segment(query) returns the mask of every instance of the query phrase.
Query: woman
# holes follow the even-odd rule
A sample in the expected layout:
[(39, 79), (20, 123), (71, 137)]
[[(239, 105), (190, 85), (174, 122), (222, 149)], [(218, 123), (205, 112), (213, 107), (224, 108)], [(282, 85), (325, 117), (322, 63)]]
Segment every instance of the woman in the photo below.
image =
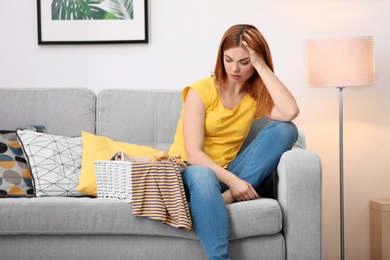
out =
[[(191, 214), (194, 227), (209, 259), (228, 259), (228, 248), (229, 226), (226, 205), (238, 201), (252, 200), (260, 197), (256, 190), (260, 184), (276, 167), (282, 154), (293, 146), (298, 134), (295, 125), (291, 122), (299, 113), (298, 105), (290, 92), (273, 72), (272, 57), (266, 40), (254, 26), (242, 24), (233, 26), (227, 30), (221, 41), (213, 77), (203, 79), (184, 89), (182, 95), (184, 103), (174, 142), (170, 149), (169, 154), (180, 154), (189, 166), (181, 170), (184, 184), (190, 201)], [(252, 122), (264, 116), (273, 121), (262, 130), (247, 148), (239, 154), (238, 153), (249, 132)]]

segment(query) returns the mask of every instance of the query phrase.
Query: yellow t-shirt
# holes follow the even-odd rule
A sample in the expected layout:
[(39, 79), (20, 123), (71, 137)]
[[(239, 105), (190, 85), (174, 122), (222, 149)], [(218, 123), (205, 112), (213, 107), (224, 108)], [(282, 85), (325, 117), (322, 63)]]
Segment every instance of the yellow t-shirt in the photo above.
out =
[[(226, 167), (236, 156), (248, 134), (252, 123), (255, 119), (256, 101), (247, 93), (238, 106), (234, 110), (226, 109), (221, 102), (214, 79), (211, 77), (196, 81), (193, 85), (185, 87), (182, 93), (183, 102), (190, 88), (195, 90), (202, 100), (206, 108), (204, 133), (205, 135), (204, 152), (212, 159), (222, 167)], [(186, 160), (182, 123), (183, 121), (183, 110), (182, 110), (173, 143), (169, 150), (171, 156), (180, 154), (183, 160)]]

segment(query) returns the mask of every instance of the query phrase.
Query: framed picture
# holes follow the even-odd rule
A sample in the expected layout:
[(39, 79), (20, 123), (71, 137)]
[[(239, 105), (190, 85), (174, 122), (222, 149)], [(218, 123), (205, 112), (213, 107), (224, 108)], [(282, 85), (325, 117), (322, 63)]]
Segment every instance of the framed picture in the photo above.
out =
[(48, 0), (37, 0), (38, 36), (38, 45), (51, 44), (105, 44), (128, 43), (148, 43), (148, 21), (147, 0)]

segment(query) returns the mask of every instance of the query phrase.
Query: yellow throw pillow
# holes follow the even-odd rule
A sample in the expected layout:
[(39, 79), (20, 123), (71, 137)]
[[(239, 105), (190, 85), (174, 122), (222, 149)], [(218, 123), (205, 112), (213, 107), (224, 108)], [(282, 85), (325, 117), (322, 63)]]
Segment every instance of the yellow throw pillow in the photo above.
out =
[(144, 146), (121, 142), (114, 141), (104, 136), (99, 136), (86, 132), (82, 132), (82, 141), (83, 145), (82, 158), (82, 162), (78, 186), (77, 191), (84, 194), (92, 196), (97, 196), (97, 187), (95, 170), (94, 165), (95, 160), (109, 160), (116, 152), (121, 151), (129, 155), (146, 157), (147, 156), (153, 156), (160, 151), (150, 147)]

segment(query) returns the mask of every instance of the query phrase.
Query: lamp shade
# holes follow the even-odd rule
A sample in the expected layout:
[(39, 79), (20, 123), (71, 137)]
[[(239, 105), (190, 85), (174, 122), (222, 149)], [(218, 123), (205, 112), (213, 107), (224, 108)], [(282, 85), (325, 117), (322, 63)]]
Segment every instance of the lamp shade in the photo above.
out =
[(341, 87), (356, 86), (371, 85), (375, 84), (375, 68), (374, 45), (374, 36), (361, 36), (363, 37), (312, 39), (307, 40), (305, 45), (306, 49), (306, 62), (307, 82), (310, 87)]

